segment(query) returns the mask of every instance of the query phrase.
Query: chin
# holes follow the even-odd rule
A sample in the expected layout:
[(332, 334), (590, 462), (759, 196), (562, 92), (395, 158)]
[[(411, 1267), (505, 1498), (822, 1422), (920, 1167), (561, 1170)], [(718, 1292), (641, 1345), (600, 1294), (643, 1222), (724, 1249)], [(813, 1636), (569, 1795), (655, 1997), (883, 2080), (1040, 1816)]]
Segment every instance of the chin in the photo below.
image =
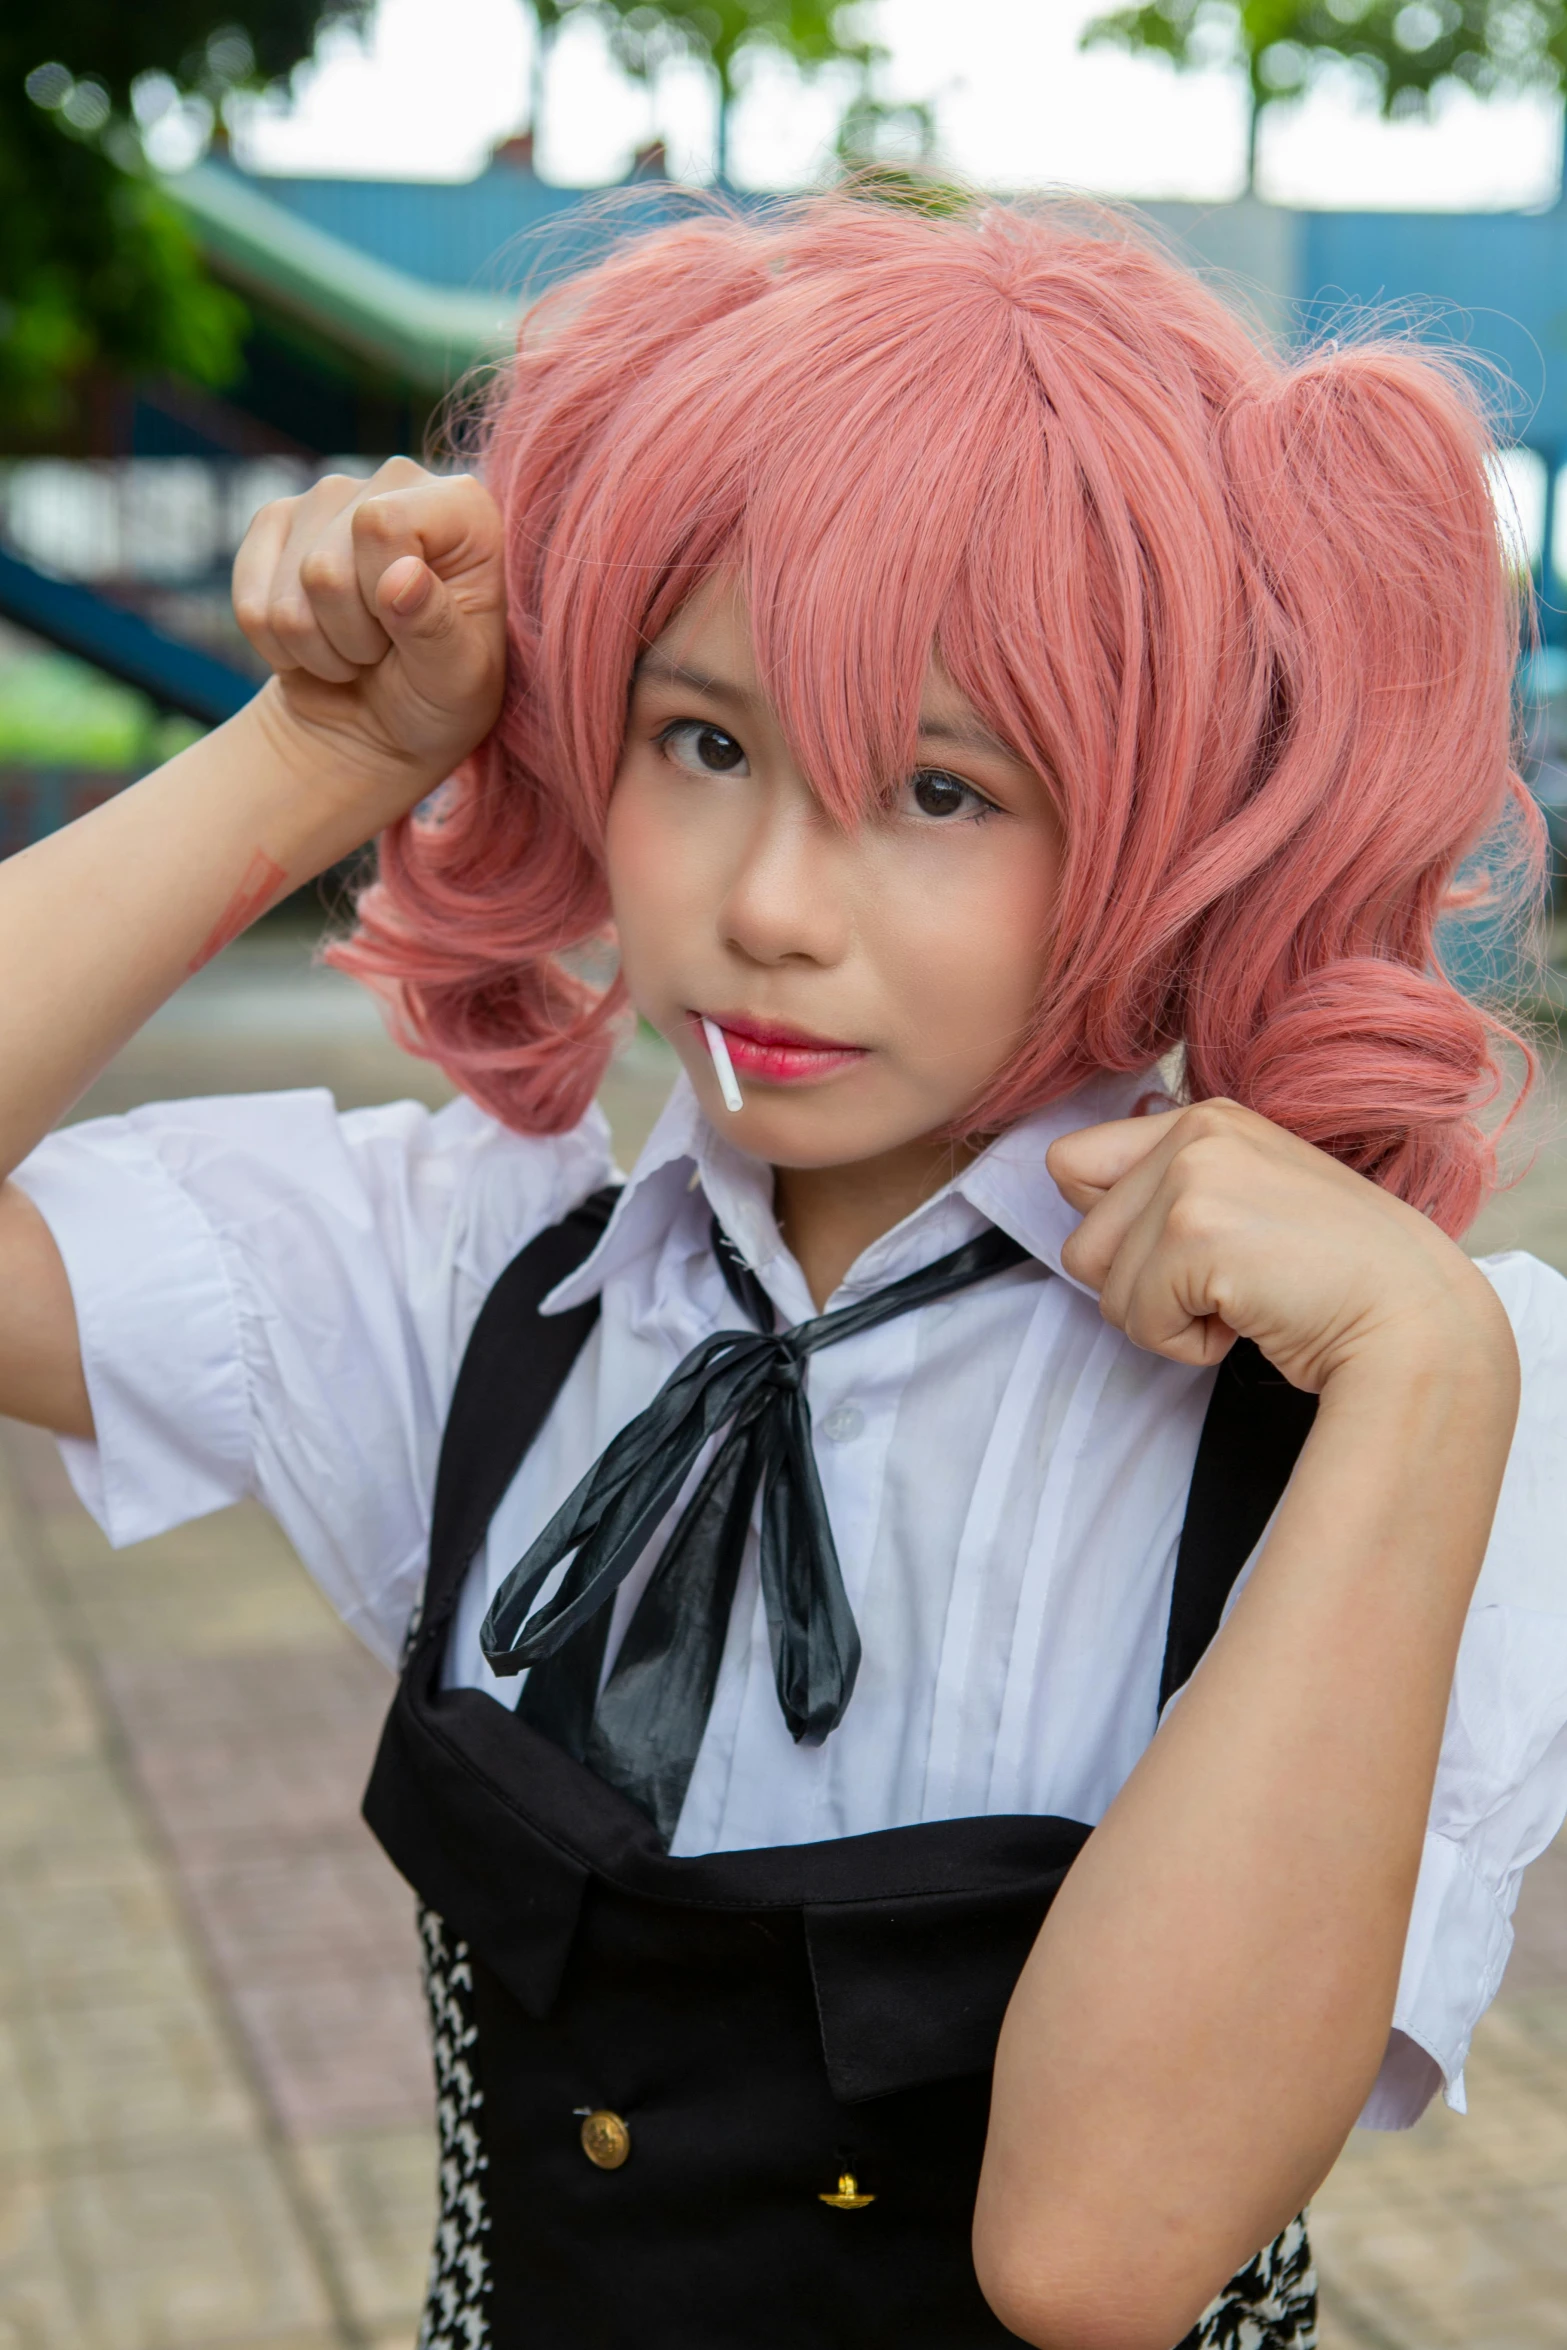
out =
[(775, 1165), (805, 1170), (827, 1168), (873, 1159), (903, 1148), (933, 1133), (933, 1120), (917, 1116), (877, 1119), (835, 1113), (824, 1103), (813, 1106), (804, 1098), (744, 1087), (745, 1111), (731, 1118), (720, 1111), (719, 1133), (729, 1133), (740, 1148)]

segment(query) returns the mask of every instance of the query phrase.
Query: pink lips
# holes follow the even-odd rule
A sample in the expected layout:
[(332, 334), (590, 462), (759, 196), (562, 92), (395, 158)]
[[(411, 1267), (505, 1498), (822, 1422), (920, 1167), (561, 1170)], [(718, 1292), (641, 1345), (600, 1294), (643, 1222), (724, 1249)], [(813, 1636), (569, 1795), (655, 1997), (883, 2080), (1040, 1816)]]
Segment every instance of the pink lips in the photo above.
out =
[[(780, 1023), (762, 1021), (739, 1013), (715, 1012), (707, 1015), (723, 1032), (736, 1074), (756, 1082), (779, 1084), (806, 1083), (820, 1079), (866, 1058), (866, 1048), (827, 1039)], [(701, 1014), (690, 1015), (699, 1027)]]

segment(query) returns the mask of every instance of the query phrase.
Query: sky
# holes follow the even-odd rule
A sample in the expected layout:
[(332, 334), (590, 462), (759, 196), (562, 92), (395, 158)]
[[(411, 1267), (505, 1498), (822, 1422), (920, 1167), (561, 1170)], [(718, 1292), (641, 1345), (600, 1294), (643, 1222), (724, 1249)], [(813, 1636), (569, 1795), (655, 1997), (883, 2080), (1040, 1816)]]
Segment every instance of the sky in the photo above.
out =
[[(1163, 62), (1077, 48), (1093, 0), (865, 0), (859, 18), (889, 52), (880, 94), (895, 101), (934, 101), (943, 160), (976, 184), (1016, 189), (1063, 184), (1112, 195), (1224, 200), (1239, 192), (1244, 146), (1242, 94), (1226, 72), (1178, 75)], [(336, 31), (297, 76), (289, 105), (254, 107), (236, 127), (236, 151), (256, 170), (461, 179), (481, 168), (492, 144), (526, 118), (530, 34), (521, 0), (381, 0), (366, 35)], [(1562, 135), (1559, 106), (1536, 98), (1483, 103), (1455, 90), (1428, 123), (1384, 125), (1348, 73), (1264, 119), (1259, 169), (1260, 192), (1276, 201), (1310, 206), (1475, 208), (1546, 205), (1557, 193)], [(705, 77), (691, 65), (668, 69), (649, 93), (618, 76), (595, 29), (580, 23), (563, 32), (552, 63), (540, 169), (563, 184), (596, 184), (621, 175), (634, 148), (655, 134), (666, 138), (676, 175), (702, 180), (712, 172), (712, 103)], [(804, 83), (782, 64), (760, 64), (735, 113), (731, 176), (742, 186), (807, 185), (825, 169), (843, 87)], [(162, 128), (167, 163), (178, 163), (179, 124)]]

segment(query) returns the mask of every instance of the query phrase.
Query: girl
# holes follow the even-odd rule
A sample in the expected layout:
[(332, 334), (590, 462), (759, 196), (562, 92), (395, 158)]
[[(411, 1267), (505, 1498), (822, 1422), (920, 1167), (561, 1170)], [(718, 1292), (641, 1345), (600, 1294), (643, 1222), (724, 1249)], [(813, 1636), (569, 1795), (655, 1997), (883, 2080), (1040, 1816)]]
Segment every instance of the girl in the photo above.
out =
[[(1315, 2292), (1299, 2214), (1356, 2120), (1402, 2127), (1447, 2087), (1503, 1971), (1518, 1879), (1567, 1806), (1567, 1605), (1560, 1576), (1567, 1287), (1524, 1256), (1473, 1266), (1455, 1244), (1493, 1179), (1475, 1108), (1496, 1085), (1492, 1024), (1442, 979), (1432, 940), (1459, 863), (1505, 820), (1525, 865), (1533, 836), (1507, 748), (1516, 626), (1473, 407), (1452, 369), (1399, 347), (1277, 361), (1201, 287), (1119, 227), (989, 209), (942, 221), (826, 199), (757, 223), (698, 220), (641, 241), (535, 308), (491, 414), (482, 485), (394, 464), (266, 510), (238, 560), (238, 616), (276, 674), (247, 711), (126, 795), (3, 868), (3, 1408), (59, 1430), (78, 1489), (116, 1542), (259, 1492), (352, 1625), (402, 1672), (366, 1809), (421, 1898), (436, 2036), (443, 2192), (426, 2345), (1048, 2345), (1054, 2350), (1311, 2343)], [(322, 1094), (187, 1103), (41, 1137), (139, 1020), (267, 904), (380, 830), (380, 872), (340, 953), (469, 1098), (339, 1117)], [(593, 1093), (628, 1004), (667, 1036), (684, 1068), (661, 1124), (618, 1193)]]

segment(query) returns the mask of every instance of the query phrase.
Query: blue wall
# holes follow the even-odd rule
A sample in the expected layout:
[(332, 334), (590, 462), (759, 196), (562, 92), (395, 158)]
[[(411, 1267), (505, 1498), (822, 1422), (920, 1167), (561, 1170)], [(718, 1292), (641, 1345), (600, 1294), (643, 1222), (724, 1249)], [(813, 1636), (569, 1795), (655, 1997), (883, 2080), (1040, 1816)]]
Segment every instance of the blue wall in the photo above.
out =
[(314, 226), (416, 277), (442, 285), (515, 289), (528, 282), (547, 282), (591, 261), (629, 224), (650, 225), (675, 211), (687, 194), (664, 179), (646, 179), (612, 191), (556, 187), (515, 166), (499, 161), (470, 182), (443, 183), (265, 176), (259, 183), (271, 200)]
[(1414, 321), (1429, 320), (1433, 333), (1465, 341), (1478, 355), (1501, 366), (1521, 394), (1514, 412), (1515, 437), (1567, 458), (1567, 211), (1557, 208), (1545, 213), (1489, 215), (1322, 213), (1304, 215), (1297, 297), (1308, 305), (1308, 324), (1319, 325), (1342, 305), (1406, 305)]
[[(1253, 202), (1221, 206), (1152, 205), (1145, 208), (1210, 263), (1237, 275), (1314, 327), (1346, 307), (1403, 305), (1443, 335), (1459, 334), (1518, 383), (1533, 415), (1525, 439), (1567, 453), (1567, 208), (1532, 214), (1289, 213)], [(639, 224), (668, 216), (681, 205), (684, 192), (665, 181), (644, 180), (623, 191), (576, 190), (552, 185), (500, 160), (470, 182), (443, 183), (266, 176), (261, 183), (270, 200), (347, 242), (419, 277), (445, 285), (516, 287), (527, 277), (554, 278), (592, 258), (630, 218)]]

